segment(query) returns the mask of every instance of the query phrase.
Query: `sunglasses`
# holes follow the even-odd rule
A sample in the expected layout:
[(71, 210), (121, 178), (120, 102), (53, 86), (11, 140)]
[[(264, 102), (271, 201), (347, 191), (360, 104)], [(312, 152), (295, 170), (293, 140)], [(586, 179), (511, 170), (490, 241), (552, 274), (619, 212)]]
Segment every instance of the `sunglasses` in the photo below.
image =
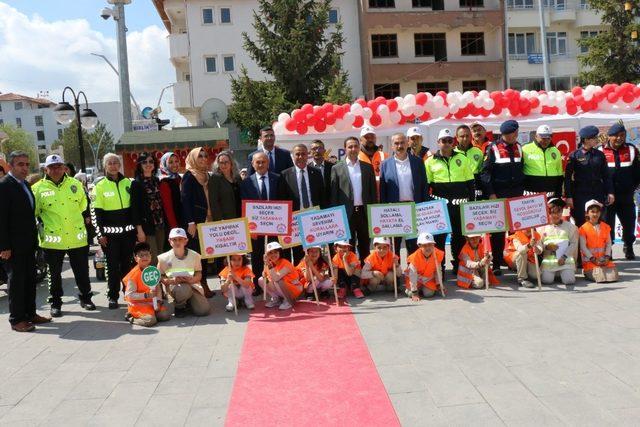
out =
[(441, 143), (446, 144), (453, 144), (453, 138), (444, 138), (440, 140)]

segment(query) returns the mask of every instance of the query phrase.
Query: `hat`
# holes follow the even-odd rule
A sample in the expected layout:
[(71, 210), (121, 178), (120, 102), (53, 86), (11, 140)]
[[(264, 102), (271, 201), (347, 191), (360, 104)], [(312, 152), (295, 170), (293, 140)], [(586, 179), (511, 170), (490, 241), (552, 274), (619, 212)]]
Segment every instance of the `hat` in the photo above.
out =
[(184, 229), (182, 228), (173, 228), (172, 230), (171, 228), (169, 235), (169, 239), (178, 238), (178, 237), (183, 238), (188, 238), (186, 233)]
[(376, 135), (376, 133), (373, 127), (369, 126), (363, 126), (360, 132), (360, 137), (362, 137), (368, 134), (371, 134)]
[(61, 156), (56, 154), (52, 154), (52, 155), (47, 156), (45, 162), (45, 167), (48, 167), (55, 164), (64, 164), (64, 160)]
[(592, 199), (585, 203), (585, 212), (587, 212), (589, 208), (593, 206), (598, 206), (602, 210), (603, 204), (598, 201), (594, 199)]
[(240, 171), (241, 173), (244, 172), (248, 172), (248, 169), (246, 168), (242, 168)]
[(424, 233), (420, 233), (417, 239), (417, 243), (418, 245), (429, 244), (435, 244), (435, 241), (432, 234), (426, 232)]
[(282, 249), (282, 246), (277, 242), (271, 242), (267, 244), (266, 248), (266, 252), (268, 252), (279, 249)]
[(453, 136), (451, 130), (447, 128), (443, 129), (441, 129), (438, 135), (438, 140), (445, 138), (453, 138)]
[(567, 206), (566, 205), (565, 201), (560, 198), (552, 198), (547, 200), (547, 205), (551, 205), (563, 208), (563, 207)]
[(551, 128), (547, 125), (540, 125), (537, 129), (536, 134), (543, 137), (550, 137), (552, 136), (552, 132)]
[(477, 234), (469, 234), (466, 236), (467, 238), (480, 237), (480, 238), (484, 236), (481, 234), (475, 233)]
[(413, 136), (422, 136), (422, 133), (419, 127), (412, 127), (408, 129), (406, 136), (409, 138)]
[(517, 121), (513, 120), (508, 120), (504, 122), (503, 122), (500, 127), (500, 133), (504, 135), (505, 134), (510, 134), (515, 132), (519, 130), (519, 125)]
[(317, 249), (322, 250), (322, 246), (320, 245), (311, 245), (313, 246), (309, 246), (306, 248), (307, 250), (312, 249)]
[(483, 122), (479, 121), (475, 121), (470, 124), (470, 128), (472, 128), (476, 126), (480, 126), (486, 129), (486, 125)]
[(350, 242), (345, 240), (342, 240), (334, 242), (334, 246), (353, 246), (349, 243)]
[(138, 154), (137, 163), (139, 164), (144, 162), (148, 159), (147, 158), (151, 157), (150, 153), (146, 152), (142, 152)]
[(617, 134), (622, 132), (626, 132), (626, 130), (623, 124), (619, 123), (615, 123), (609, 128), (608, 133), (607, 131), (608, 136), (612, 136), (617, 135)]
[(382, 237), (377, 237), (373, 239), (373, 244), (374, 246), (378, 244), (390, 245), (390, 241), (388, 238)]
[(590, 125), (584, 127), (580, 129), (579, 134), (580, 138), (594, 138), (598, 136), (599, 132), (598, 128), (596, 126)]

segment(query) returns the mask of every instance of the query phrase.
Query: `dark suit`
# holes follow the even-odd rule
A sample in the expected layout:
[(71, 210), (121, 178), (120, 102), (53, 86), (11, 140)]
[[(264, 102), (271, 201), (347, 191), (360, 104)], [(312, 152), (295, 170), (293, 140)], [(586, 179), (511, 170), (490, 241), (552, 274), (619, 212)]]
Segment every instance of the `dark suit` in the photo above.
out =
[(208, 185), (209, 202), (213, 220), (216, 221), (237, 218), (241, 216), (240, 189), (241, 181), (239, 177), (230, 183), (222, 174), (214, 174), (210, 177)]
[[(428, 187), (425, 167), (423, 161), (414, 155), (408, 154), (413, 184), (413, 200), (400, 200), (400, 192), (395, 157), (393, 156), (383, 161), (381, 165), (380, 180), (380, 203), (395, 203), (408, 201), (412, 201), (416, 203), (421, 203), (428, 200)], [(408, 255), (412, 254), (417, 248), (417, 239), (405, 239)], [(400, 246), (402, 238), (397, 237), (395, 240), (395, 251), (399, 256), (400, 250)]]
[(328, 204), (330, 199), (331, 177), (331, 171), (334, 164), (328, 161), (324, 161), (321, 167), (316, 166), (314, 160), (308, 165), (315, 167), (320, 170), (323, 176), (325, 192), (325, 197)]
[(0, 182), (0, 199), (3, 205), (0, 209), (0, 251), (11, 250), (11, 257), (5, 263), (8, 279), (10, 322), (13, 326), (23, 321), (30, 321), (36, 314), (35, 297), (36, 299), (35, 254), (37, 247), (37, 233), (34, 208), (35, 204), (35, 199), (29, 188), (31, 200), (20, 183), (13, 176), (7, 175)]
[[(284, 170), (288, 168), (293, 166), (293, 162), (289, 151), (285, 149), (279, 148), (275, 146), (273, 151), (275, 166), (272, 170), (270, 167), (269, 171), (274, 173), (279, 174)], [(248, 157), (248, 174), (251, 175), (255, 173), (252, 164), (252, 157), (254, 153), (260, 152), (264, 152), (268, 155), (266, 151), (262, 149), (258, 149), (251, 153)]]
[(377, 203), (377, 194), (375, 174), (373, 168), (370, 164), (358, 161), (361, 172), (362, 206), (354, 206), (354, 200), (353, 189), (346, 161), (341, 161), (333, 166), (331, 173), (331, 182), (330, 186), (331, 190), (330, 205), (335, 206), (344, 205), (346, 210), (347, 215), (351, 232), (351, 243), (353, 244), (357, 241), (357, 247), (361, 261), (369, 255), (370, 249), (370, 240), (368, 232), (366, 209), (366, 205)]

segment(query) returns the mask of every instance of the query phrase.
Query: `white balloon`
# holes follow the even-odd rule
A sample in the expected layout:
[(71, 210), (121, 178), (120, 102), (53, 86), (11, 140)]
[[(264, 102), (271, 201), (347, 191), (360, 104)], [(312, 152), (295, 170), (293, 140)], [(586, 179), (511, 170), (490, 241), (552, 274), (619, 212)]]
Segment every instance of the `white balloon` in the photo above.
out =
[(378, 114), (382, 115), (380, 116), (386, 115), (384, 116), (388, 116), (389, 112), (389, 107), (385, 104), (381, 104), (377, 109)]
[(425, 111), (424, 106), (418, 105), (417, 104), (415, 108), (414, 106), (414, 113), (416, 117), (418, 117), (424, 114)]
[(416, 104), (416, 102), (415, 95), (411, 94), (407, 94), (404, 98), (404, 105), (413, 106), (417, 105)]
[(449, 112), (452, 114), (456, 114), (460, 109), (460, 106), (457, 104), (450, 104), (449, 108)]
[(405, 105), (401, 110), (403, 115), (408, 116), (412, 115), (414, 111), (414, 106), (410, 105)]
[(482, 98), (490, 98), (490, 92), (486, 90), (481, 90), (478, 94), (479, 97)]
[(357, 116), (362, 114), (363, 108), (359, 103), (355, 103), (351, 105), (350, 110), (351, 113)]
[(281, 113), (280, 113), (278, 117), (278, 122), (284, 122), (292, 117), (287, 113), (285, 112)]
[(477, 108), (482, 108), (483, 104), (484, 106), (485, 99), (478, 97), (473, 99), (472, 104)]
[(495, 102), (493, 99), (489, 98), (483, 104), (483, 108), (487, 109), (488, 110), (492, 110), (494, 107), (495, 109)]
[(348, 125), (352, 125), (354, 121), (356, 116), (354, 114), (350, 113), (346, 113), (343, 117), (343, 119)]
[(401, 113), (397, 111), (396, 111), (389, 113), (389, 119), (391, 123), (396, 124), (400, 121), (401, 117)]
[(274, 123), (273, 127), (274, 133), (278, 135), (283, 134), (285, 133), (286, 129), (284, 125), (283, 121), (279, 121), (275, 123)]
[(396, 97), (393, 99), (397, 102), (398, 106), (397, 110), (401, 109), (404, 104), (404, 98), (402, 97)]
[(371, 109), (368, 107), (364, 107), (363, 110), (362, 114), (363, 118), (367, 120), (371, 117), (373, 113)]
[(337, 119), (334, 125), (337, 131), (346, 131), (350, 126), (350, 125), (346, 123), (343, 119)]
[(444, 106), (444, 100), (443, 98), (439, 96), (435, 96), (433, 101), (434, 105), (436, 108), (440, 108)]

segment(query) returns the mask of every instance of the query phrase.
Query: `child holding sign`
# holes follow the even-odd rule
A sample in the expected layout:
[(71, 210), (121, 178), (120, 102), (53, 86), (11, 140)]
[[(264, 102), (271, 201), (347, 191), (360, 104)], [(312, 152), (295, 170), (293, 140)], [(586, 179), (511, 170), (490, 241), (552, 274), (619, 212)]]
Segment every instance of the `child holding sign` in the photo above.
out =
[(334, 275), (337, 279), (338, 295), (341, 298), (345, 298), (350, 289), (356, 298), (364, 298), (364, 294), (360, 286), (360, 277), (361, 267), (360, 262), (355, 253), (351, 250), (352, 246), (348, 241), (338, 241), (333, 244), (336, 252), (332, 260), (334, 268)]
[(264, 257), (264, 266), (263, 275), (258, 281), (259, 286), (272, 298), (264, 305), (268, 308), (273, 308), (277, 307), (281, 310), (286, 310), (292, 308), (292, 304), (301, 295), (303, 288), (299, 280), (298, 273), (294, 266), (289, 261), (282, 257), (282, 246), (277, 242), (270, 242), (267, 245)]
[(418, 236), (417, 243), (419, 248), (407, 258), (408, 266), (405, 278), (406, 294), (414, 301), (420, 301), (420, 293), (425, 297), (432, 297), (439, 288), (439, 280), (442, 276), (441, 264), (444, 258), (445, 253), (435, 247), (435, 241), (433, 237), (430, 233), (422, 233)]
[(227, 295), (228, 303), (225, 308), (228, 312), (234, 311), (234, 304), (238, 302), (233, 300), (234, 293), (231, 292), (230, 286), (235, 286), (235, 297), (237, 301), (243, 299), (246, 307), (251, 310), (255, 308), (252, 294), (254, 289), (253, 280), (254, 275), (248, 264), (248, 258), (244, 255), (232, 255), (229, 257), (230, 263), (219, 273), (220, 279), (224, 282), (221, 286), (223, 293)]
[(396, 266), (396, 275), (401, 276), (401, 272), (399, 262), (399, 257), (394, 254), (390, 251), (390, 242), (388, 238), (376, 237), (373, 241), (374, 250), (365, 260), (361, 275), (361, 279), (368, 280), (367, 289), (372, 292), (381, 290), (394, 291), (394, 262)]
[(618, 273), (615, 265), (612, 261), (612, 252), (611, 229), (609, 225), (605, 222), (600, 221), (601, 212), (603, 205), (596, 200), (590, 200), (585, 204), (586, 222), (579, 228), (580, 242), (580, 248), (583, 264), (583, 271), (586, 278), (597, 283), (608, 282), (614, 282), (618, 280)]
[[(123, 282), (125, 289), (125, 300), (128, 305), (128, 310), (126, 315), (126, 319), (133, 324), (146, 327), (154, 326), (158, 321), (168, 321), (171, 317), (170, 306), (164, 304), (162, 298), (161, 286), (155, 286), (153, 289), (143, 283), (142, 274), (144, 269), (149, 267), (152, 258), (151, 249), (148, 243), (144, 242), (142, 243), (137, 243), (134, 248), (134, 257), (136, 264), (130, 272), (124, 277)], [(157, 310), (154, 306), (154, 296), (156, 298)]]
[(468, 289), (470, 288), (479, 289), (485, 287), (485, 278), (488, 270), (489, 283), (492, 285), (500, 284), (498, 280), (490, 269), (490, 264), (493, 256), (488, 252), (485, 253), (483, 245), (481, 245), (482, 239), (482, 235), (478, 234), (471, 234), (466, 236), (467, 240), (459, 255), (459, 263), (457, 275), (457, 286)]
[(538, 254), (542, 254), (543, 250), (539, 233), (535, 231), (532, 238), (531, 229), (525, 229), (514, 233), (507, 238), (507, 246), (504, 250), (504, 259), (509, 268), (517, 272), (517, 278), (519, 285), (528, 288), (534, 288), (536, 285), (528, 279), (530, 278), (536, 278), (537, 274), (534, 251)]
[(311, 280), (315, 280), (317, 292), (325, 292), (332, 288), (333, 282), (331, 278), (329, 264), (322, 255), (322, 248), (319, 246), (312, 246), (307, 249), (307, 253), (299, 263), (296, 268), (299, 274), (299, 279), (301, 283), (306, 289), (307, 300), (314, 300), (314, 294), (313, 287)]

